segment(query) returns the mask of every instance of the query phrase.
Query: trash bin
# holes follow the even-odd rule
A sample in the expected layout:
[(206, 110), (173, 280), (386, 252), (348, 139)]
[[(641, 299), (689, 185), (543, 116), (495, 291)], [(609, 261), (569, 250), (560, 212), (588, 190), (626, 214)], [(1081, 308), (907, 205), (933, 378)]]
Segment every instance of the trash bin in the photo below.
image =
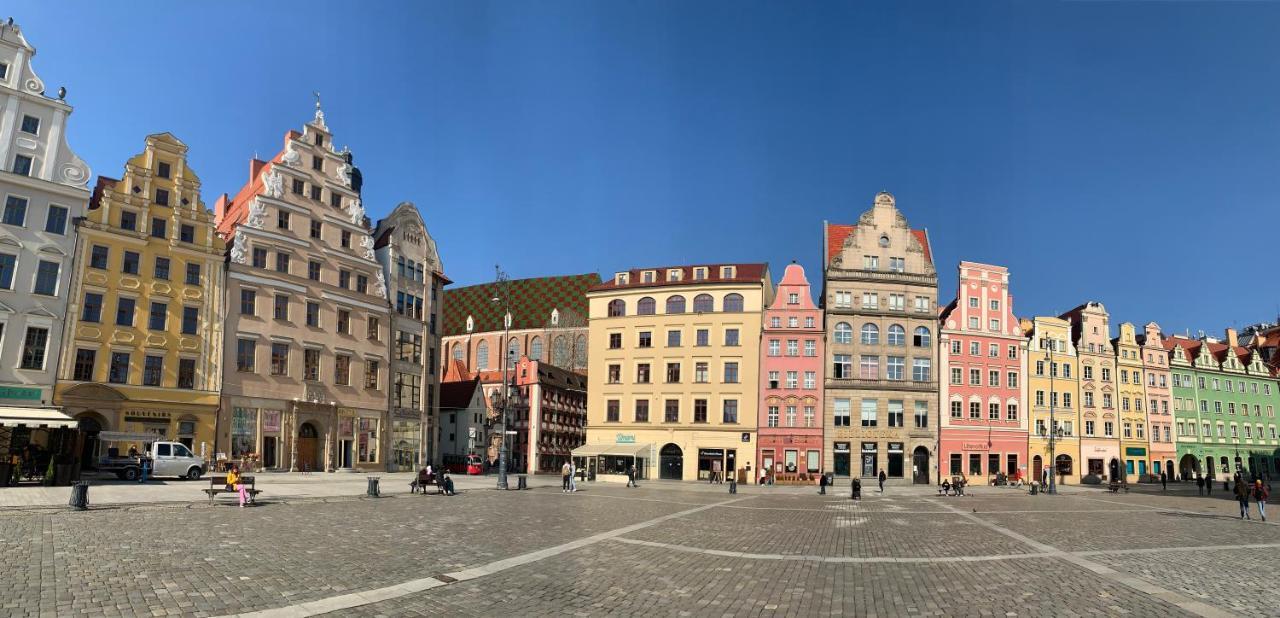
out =
[(1039, 483), (1034, 482), (1029, 485), (1029, 495), (1036, 495), (1039, 491)]
[(523, 490), (528, 489), (527, 484), (527, 480), (525, 475), (519, 475), (517, 478), (517, 490)]
[(379, 489), (380, 477), (371, 477), (367, 477), (368, 484), (367, 493), (368, 497), (379, 497), (380, 493)]
[(87, 493), (89, 485), (88, 481), (77, 481), (72, 485), (72, 489), (69, 504), (74, 510), (87, 510), (88, 506), (88, 500)]

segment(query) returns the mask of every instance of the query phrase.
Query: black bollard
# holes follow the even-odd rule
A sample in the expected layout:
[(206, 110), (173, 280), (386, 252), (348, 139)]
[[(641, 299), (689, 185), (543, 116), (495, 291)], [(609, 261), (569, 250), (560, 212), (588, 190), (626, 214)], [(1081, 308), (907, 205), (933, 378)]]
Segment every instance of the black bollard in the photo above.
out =
[(735, 477), (731, 477), (729, 483), (729, 494), (737, 494), (737, 482)]
[(367, 493), (369, 497), (380, 497), (379, 484), (379, 477), (372, 477), (367, 477), (368, 482)]
[(87, 481), (77, 481), (72, 486), (71, 494), (69, 504), (73, 509), (82, 511), (88, 509), (88, 499), (87, 495), (89, 484)]
[(524, 490), (528, 489), (527, 484), (527, 480), (525, 475), (519, 475), (517, 479), (517, 490)]

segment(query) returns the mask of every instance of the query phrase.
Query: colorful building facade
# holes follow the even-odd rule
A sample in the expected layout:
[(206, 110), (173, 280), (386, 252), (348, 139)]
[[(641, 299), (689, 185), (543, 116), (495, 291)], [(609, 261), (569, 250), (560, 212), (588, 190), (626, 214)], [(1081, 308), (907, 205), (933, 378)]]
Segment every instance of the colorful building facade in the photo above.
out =
[(1255, 475), (1263, 477), (1280, 475), (1280, 444), (1275, 413), (1280, 404), (1280, 387), (1259, 354), (1239, 344), (1235, 331), (1228, 329), (1225, 341), (1209, 338), (1193, 339), (1177, 336), (1166, 338), (1163, 343), (1170, 354), (1170, 366), (1178, 439), (1177, 443), (1178, 467), (1184, 477), (1198, 474), (1221, 481), (1239, 473), (1248, 478)]
[(823, 378), (824, 350), (822, 312), (813, 302), (810, 285), (801, 266), (794, 263), (786, 267), (772, 303), (765, 311), (760, 362), (760, 391), (756, 469), (759, 474), (769, 473), (778, 481), (795, 481), (802, 475), (806, 481), (814, 482), (823, 471)]
[(936, 476), (938, 386), (935, 338), (938, 330), (937, 281), (927, 230), (913, 230), (889, 193), (881, 191), (856, 225), (824, 224), (824, 312), (830, 336), (827, 347), (826, 406), (824, 413), (824, 458), (837, 476), (876, 477), (882, 469), (889, 478), (929, 485)]
[(96, 429), (154, 434), (157, 438), (181, 441), (197, 455), (212, 459), (216, 450), (215, 427), (222, 373), (222, 356), (208, 352), (223, 349), (224, 243), (215, 233), (212, 219), (200, 198), (200, 180), (186, 164), (187, 146), (166, 132), (146, 137), (144, 152), (128, 160), (122, 179), (99, 177), (86, 217), (78, 225), (79, 240), (75, 271), (71, 281), (67, 329), (54, 399), (70, 413)]
[(617, 474), (616, 456), (631, 454), (642, 477), (706, 481), (714, 472), (737, 472), (745, 480), (746, 466), (756, 455), (762, 311), (773, 302), (773, 289), (766, 264), (709, 264), (701, 265), (638, 269), (622, 272), (588, 291), (590, 340), (589, 349), (587, 442), (575, 456), (599, 456), (603, 472)]
[(1144, 411), (1148, 406), (1143, 377), (1142, 351), (1138, 342), (1134, 324), (1125, 322), (1119, 326), (1119, 336), (1111, 341), (1114, 352), (1118, 379), (1117, 392), (1119, 403), (1121, 430), (1120, 448), (1123, 460), (1122, 475), (1129, 482), (1137, 482), (1146, 478), (1151, 470), (1150, 464), (1148, 411)]
[(1028, 418), (1026, 400), (1025, 360), (1027, 345), (1020, 323), (1013, 313), (1013, 298), (1009, 291), (1009, 274), (1007, 268), (970, 262), (960, 262), (957, 298), (942, 310), (939, 341), (941, 390), (940, 398), (939, 451), (943, 477), (967, 476), (972, 483), (1002, 471), (1010, 476), (1028, 474)]
[(1080, 441), (1080, 459), (1083, 465), (1081, 473), (1097, 477), (1102, 482), (1122, 478), (1124, 466), (1120, 448), (1121, 426), (1115, 361), (1116, 355), (1111, 342), (1108, 313), (1102, 303), (1088, 302), (1075, 308), (1061, 316), (1070, 322), (1072, 340), (1079, 355), (1079, 376), (1081, 419), (1083, 426)]
[[(219, 233), (231, 240), (227, 275), (226, 366), (219, 426), (219, 452), (249, 468), (289, 470), (384, 470), (388, 455), (388, 366), (390, 309), (384, 272), (374, 253), (374, 239), (360, 199), (361, 177), (348, 152), (337, 152), (318, 102), (314, 118), (299, 131), (286, 132), (281, 152), (269, 161), (251, 160), (248, 181), (234, 197), (222, 196), (215, 207)], [(414, 301), (415, 320), (426, 310)]]
[(76, 425), (56, 408), (54, 388), (62, 347), (75, 245), (74, 221), (84, 214), (89, 192), (90, 170), (69, 147), (67, 140), (68, 119), (73, 109), (61, 94), (56, 98), (44, 95), (45, 85), (31, 67), (35, 51), (17, 25), (0, 23), (0, 212), (0, 357), (7, 362), (0, 363), (0, 457), (6, 458), (10, 451), (19, 452), (29, 444), (56, 450), (73, 446), (50, 443), (58, 429)]
[(1168, 354), (1164, 347), (1163, 338), (1158, 324), (1153, 322), (1145, 325), (1143, 335), (1139, 337), (1145, 381), (1149, 435), (1149, 451), (1150, 469), (1153, 475), (1166, 475), (1171, 479), (1176, 478), (1177, 469), (1174, 463), (1177, 459), (1176, 444), (1178, 437), (1174, 429), (1174, 415), (1170, 388), (1171, 382)]
[(1047, 470), (1055, 473), (1061, 483), (1078, 483), (1079, 461), (1082, 456), (1081, 439), (1077, 433), (1081, 423), (1081, 412), (1078, 402), (1080, 391), (1080, 358), (1071, 335), (1071, 323), (1064, 319), (1051, 317), (1038, 317), (1021, 322), (1028, 335), (1028, 347), (1025, 355), (1030, 428), (1028, 450), (1032, 480), (1043, 480), (1043, 473)]

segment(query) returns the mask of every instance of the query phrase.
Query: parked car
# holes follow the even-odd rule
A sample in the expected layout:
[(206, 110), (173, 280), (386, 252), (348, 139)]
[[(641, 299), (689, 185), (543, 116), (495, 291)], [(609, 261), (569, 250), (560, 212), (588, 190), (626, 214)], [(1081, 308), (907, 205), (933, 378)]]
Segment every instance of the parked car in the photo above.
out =
[(118, 446), (111, 446), (106, 454), (99, 459), (98, 470), (111, 473), (124, 480), (136, 480), (140, 477), (144, 464), (148, 469), (148, 475), (155, 477), (174, 477), (198, 480), (207, 470), (207, 463), (201, 458), (193, 454), (187, 446), (179, 442), (156, 440), (156, 436), (149, 434), (134, 434), (122, 432), (100, 432), (99, 439), (105, 444), (142, 443), (143, 449), (139, 451), (135, 447), (122, 456)]

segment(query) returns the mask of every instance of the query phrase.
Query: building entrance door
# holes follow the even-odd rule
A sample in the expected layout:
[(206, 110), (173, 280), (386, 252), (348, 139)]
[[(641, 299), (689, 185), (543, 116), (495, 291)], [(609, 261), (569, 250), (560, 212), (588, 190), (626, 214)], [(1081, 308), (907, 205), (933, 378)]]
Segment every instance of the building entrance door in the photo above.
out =
[(851, 464), (851, 460), (850, 447), (848, 442), (836, 442), (834, 445), (834, 452), (833, 471), (836, 476), (850, 476)]
[(340, 468), (352, 468), (352, 463), (353, 449), (354, 441), (351, 439), (344, 439), (339, 441), (339, 446)]
[(1043, 462), (1041, 456), (1037, 455), (1033, 457), (1032, 468), (1032, 480), (1037, 481), (1041, 481), (1043, 474)]
[(873, 442), (865, 442), (861, 444), (861, 476), (865, 478), (870, 478), (877, 477), (878, 458), (877, 455), (877, 444)]
[(659, 455), (660, 462), (659, 479), (682, 480), (683, 476), (683, 460), (682, 451), (679, 446), (669, 443), (661, 448)]
[(296, 465), (300, 471), (317, 471), (321, 470), (318, 430), (310, 423), (303, 423), (299, 428), (296, 447), (297, 455)]
[(277, 438), (274, 436), (267, 436), (263, 438), (263, 445), (262, 464), (264, 468), (271, 469), (277, 467)]
[(914, 471), (913, 484), (930, 484), (930, 472), (929, 468), (930, 460), (928, 449), (923, 446), (917, 446), (913, 452), (913, 469)]
[(887, 476), (893, 478), (902, 478), (904, 475), (904, 461), (903, 444), (899, 442), (891, 442), (888, 444), (887, 463)]

